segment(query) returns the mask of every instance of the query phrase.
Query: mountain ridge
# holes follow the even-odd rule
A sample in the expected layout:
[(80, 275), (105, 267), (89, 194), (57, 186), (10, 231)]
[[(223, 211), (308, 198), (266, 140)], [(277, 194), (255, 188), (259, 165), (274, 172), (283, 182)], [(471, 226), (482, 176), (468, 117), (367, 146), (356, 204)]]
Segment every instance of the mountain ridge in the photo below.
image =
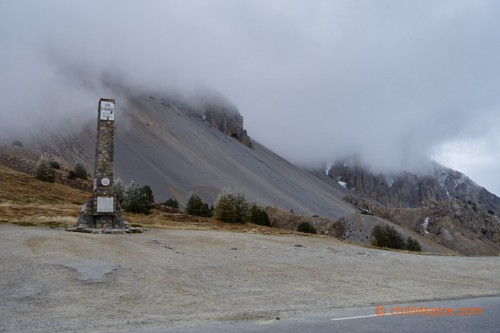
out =
[(496, 215), (500, 208), (500, 198), (489, 192), (466, 176), (459, 172), (435, 163), (429, 172), (420, 174), (405, 172), (385, 174), (381, 173), (375, 173), (364, 167), (354, 159), (340, 160), (329, 165), (326, 172), (331, 178), (336, 180), (352, 192), (344, 199), (360, 209), (366, 214), (373, 214), (420, 233), (451, 249), (465, 254), (494, 253), (500, 250), (500, 218)]

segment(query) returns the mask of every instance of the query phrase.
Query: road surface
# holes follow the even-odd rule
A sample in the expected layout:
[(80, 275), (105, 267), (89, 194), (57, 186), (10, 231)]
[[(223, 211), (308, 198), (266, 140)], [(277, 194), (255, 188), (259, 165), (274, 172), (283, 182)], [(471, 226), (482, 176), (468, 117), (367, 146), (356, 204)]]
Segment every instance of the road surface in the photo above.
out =
[[(500, 332), (500, 296), (495, 297), (487, 297), (428, 302), (415, 302), (411, 304), (401, 304), (379, 305), (371, 307), (343, 309), (329, 313), (294, 319), (262, 321), (248, 321), (185, 327), (177, 327), (149, 330), (119, 331), (115, 333), (202, 333), (269, 332), (278, 333), (309, 332), (320, 333), (343, 332), (449, 332), (457, 333), (462, 332)], [(418, 310), (416, 314), (411, 314), (412, 309)], [(410, 310), (410, 314), (403, 314), (405, 310)]]

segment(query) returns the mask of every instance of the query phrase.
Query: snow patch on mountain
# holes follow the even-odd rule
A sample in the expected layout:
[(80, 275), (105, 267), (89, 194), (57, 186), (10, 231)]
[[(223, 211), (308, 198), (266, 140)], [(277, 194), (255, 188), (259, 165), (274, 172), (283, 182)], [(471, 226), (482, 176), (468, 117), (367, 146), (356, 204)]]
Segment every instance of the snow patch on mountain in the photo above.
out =
[(442, 170), (438, 175), (437, 178), (439, 186), (444, 189), (448, 198), (450, 198), (450, 194), (447, 186), (446, 185), (446, 180), (447, 180), (449, 176), (447, 171), (446, 170)]
[(327, 164), (325, 169), (325, 173), (328, 177), (329, 176), (329, 172), (331, 169), (335, 164), (334, 162), (331, 162)]
[(421, 225), (423, 229), (424, 233), (429, 233), (427, 229), (429, 224), (429, 217), (426, 217), (424, 220), (424, 221)]

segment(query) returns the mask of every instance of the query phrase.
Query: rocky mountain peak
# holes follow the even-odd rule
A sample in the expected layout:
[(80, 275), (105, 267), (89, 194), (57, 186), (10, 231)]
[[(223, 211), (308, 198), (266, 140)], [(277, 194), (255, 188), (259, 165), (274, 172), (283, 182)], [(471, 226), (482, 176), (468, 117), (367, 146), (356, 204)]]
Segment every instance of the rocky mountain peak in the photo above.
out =
[(357, 193), (367, 196), (385, 206), (397, 208), (415, 208), (427, 205), (431, 202), (448, 200), (453, 198), (461, 200), (474, 202), (485, 211), (500, 211), (500, 198), (489, 192), (462, 173), (443, 166), (438, 163), (434, 162), (431, 169), (419, 174), (406, 171), (387, 173), (374, 173), (351, 160), (347, 161), (342, 160), (330, 165), (327, 171), (327, 175), (344, 184), (348, 189), (355, 189)]
[(194, 94), (180, 95), (175, 94), (167, 95), (162, 100), (168, 103), (167, 105), (171, 104), (189, 114), (194, 114), (200, 117), (212, 127), (216, 128), (223, 133), (236, 139), (243, 144), (251, 148), (252, 144), (251, 140), (244, 128), (243, 118), (237, 108), (227, 97), (216, 91), (210, 88), (204, 86), (197, 89)]
[(500, 198), (478, 185), (464, 174), (436, 163), (433, 164), (431, 169), (419, 174), (406, 171), (387, 173), (374, 173), (351, 158), (330, 163), (326, 171), (327, 175), (352, 192), (344, 199), (359, 209), (362, 213), (381, 217), (415, 231), (463, 254), (494, 253), (500, 249), (500, 219), (497, 215), (500, 210)]
[(251, 148), (252, 144), (251, 140), (246, 131), (243, 127), (243, 117), (237, 112), (229, 112), (225, 109), (220, 107), (211, 105), (207, 107), (203, 115), (206, 121), (210, 122), (210, 125), (218, 129), (225, 134), (230, 136), (236, 139), (245, 145)]

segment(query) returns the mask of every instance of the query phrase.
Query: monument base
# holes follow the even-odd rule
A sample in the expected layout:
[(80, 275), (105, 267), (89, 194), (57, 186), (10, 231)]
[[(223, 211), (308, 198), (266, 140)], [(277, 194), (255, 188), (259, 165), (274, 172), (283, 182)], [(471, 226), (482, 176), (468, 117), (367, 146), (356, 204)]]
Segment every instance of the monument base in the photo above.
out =
[(148, 230), (147, 228), (133, 227), (129, 227), (121, 229), (105, 229), (91, 228), (79, 227), (76, 227), (72, 228), (66, 228), (66, 231), (71, 232), (89, 233), (96, 234), (117, 234), (138, 233), (143, 233), (143, 232)]
[(127, 223), (124, 220), (121, 208), (117, 202), (113, 213), (96, 213), (97, 197), (95, 196), (86, 201), (88, 202), (82, 206), (76, 227), (65, 229), (68, 231), (75, 232), (107, 234), (122, 233), (139, 233), (148, 229), (142, 228), (135, 228), (129, 227)]
[(97, 207), (99, 196), (92, 196), (82, 207), (78, 221), (77, 226), (83, 228), (115, 229), (122, 229), (128, 226), (124, 220), (121, 208), (117, 201), (116, 204), (110, 211), (111, 212), (101, 213), (97, 211)]

